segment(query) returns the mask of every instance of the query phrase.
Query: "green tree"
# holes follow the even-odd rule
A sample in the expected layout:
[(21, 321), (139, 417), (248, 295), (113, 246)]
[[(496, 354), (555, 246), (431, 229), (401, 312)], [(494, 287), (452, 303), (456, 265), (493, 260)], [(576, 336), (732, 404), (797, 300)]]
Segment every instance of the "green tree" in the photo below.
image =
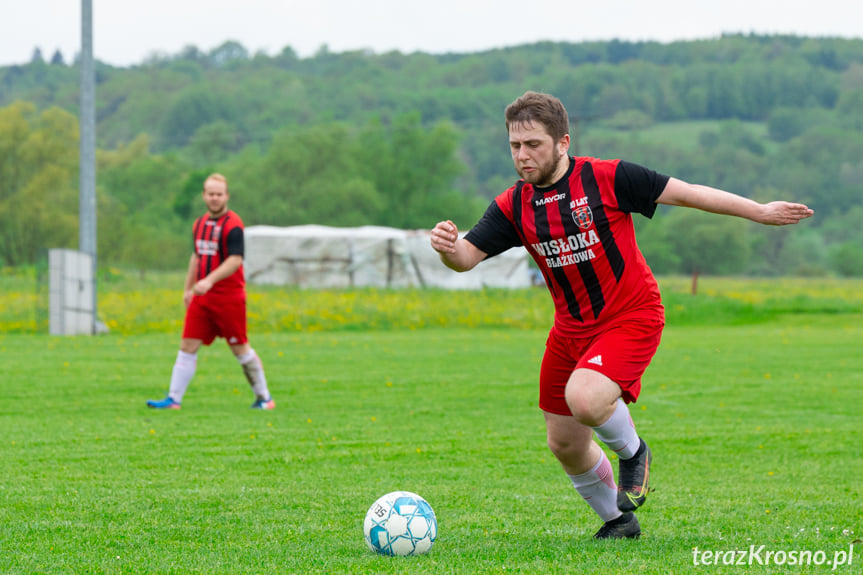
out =
[(833, 269), (843, 277), (858, 277), (863, 276), (863, 242), (857, 242), (848, 241), (834, 245), (830, 251), (830, 259)]
[(279, 226), (314, 224), (341, 226), (376, 223), (375, 219), (382, 207), (381, 198), (373, 183), (362, 176), (355, 157), (350, 133), (345, 125), (330, 124), (302, 130), (283, 130), (274, 139), (264, 157), (257, 157), (253, 151), (242, 154), (225, 168), (229, 176), (232, 203), (248, 224), (263, 224)]
[(711, 214), (695, 209), (679, 208), (671, 211), (666, 222), (668, 236), (680, 263), (682, 271), (694, 275), (693, 287), (698, 276), (702, 274), (722, 275), (739, 273), (745, 268), (749, 255), (749, 246), (747, 238), (747, 222), (742, 219)]
[(770, 113), (767, 121), (768, 133), (771, 139), (778, 142), (786, 142), (802, 134), (811, 127), (822, 125), (831, 121), (831, 113), (826, 110), (818, 108), (775, 108)]
[(155, 230), (151, 227), (139, 224), (131, 220), (126, 220), (123, 232), (123, 241), (119, 247), (119, 252), (111, 259), (139, 270), (141, 275), (150, 270), (184, 270), (193, 249), (192, 243), (191, 222), (187, 234), (164, 230)]
[(404, 228), (428, 228), (438, 219), (447, 217), (464, 221), (475, 218), (477, 203), (455, 191), (455, 179), (465, 170), (455, 154), (458, 147), (458, 134), (450, 123), (439, 123), (429, 130), (422, 128), (420, 114), (415, 112), (399, 116), (388, 130), (378, 122), (371, 122), (359, 136), (359, 159), (367, 178), (373, 182), (384, 200), (384, 209), (377, 218), (378, 224)]
[(137, 223), (145, 223), (156, 228), (173, 228), (179, 221), (175, 209), (175, 199), (181, 189), (187, 169), (185, 164), (174, 154), (152, 155), (140, 149), (141, 142), (137, 141), (133, 147), (138, 151), (121, 149), (116, 152), (99, 152), (101, 169), (98, 178), (99, 190), (110, 195), (115, 200), (122, 204), (129, 214), (133, 214)]
[(77, 239), (78, 201), (76, 185), (78, 153), (78, 125), (74, 116), (58, 108), (51, 108), (39, 115), (32, 104), (19, 102), (0, 110), (0, 261), (12, 266), (33, 263), (42, 249), (56, 247), (74, 247)]
[(198, 164), (212, 164), (225, 160), (233, 153), (237, 152), (243, 139), (236, 126), (223, 120), (219, 120), (198, 128), (190, 140), (186, 152), (193, 161)]
[[(201, 203), (201, 197), (204, 182), (209, 175), (216, 170), (208, 168), (201, 170), (196, 170), (189, 173), (186, 177), (179, 190), (174, 197), (172, 208), (174, 212), (184, 221), (192, 220), (198, 212), (203, 210)], [(230, 192), (230, 181), (229, 183), (229, 194)]]
[(182, 267), (188, 257), (189, 249), (188, 228), (192, 202), (199, 197), (204, 174), (197, 181), (196, 192), (183, 208), (177, 206), (182, 200), (183, 178), (187, 169), (175, 154), (150, 155), (148, 138), (142, 135), (128, 145), (112, 150), (97, 151), (99, 206), (98, 236), (100, 261), (143, 269), (176, 269)]
[(797, 228), (790, 234), (780, 257), (780, 269), (783, 274), (806, 277), (819, 277), (829, 275), (828, 260), (829, 249), (822, 234), (815, 228)]
[(844, 92), (837, 103), (837, 110), (843, 123), (848, 127), (854, 129), (863, 129), (863, 88)]
[(210, 51), (207, 56), (212, 65), (216, 67), (221, 67), (235, 61), (241, 61), (248, 60), (248, 51), (241, 43), (234, 41), (227, 41)]
[(161, 127), (162, 140), (166, 147), (184, 147), (200, 127), (220, 121), (230, 121), (232, 117), (231, 105), (226, 95), (221, 92), (213, 90), (205, 84), (198, 84), (182, 91), (167, 108)]
[(681, 258), (675, 251), (675, 245), (671, 240), (671, 231), (667, 221), (671, 219), (659, 209), (657, 213), (651, 220), (634, 214), (633, 218), (638, 245), (652, 271), (657, 274), (675, 274), (681, 271)]

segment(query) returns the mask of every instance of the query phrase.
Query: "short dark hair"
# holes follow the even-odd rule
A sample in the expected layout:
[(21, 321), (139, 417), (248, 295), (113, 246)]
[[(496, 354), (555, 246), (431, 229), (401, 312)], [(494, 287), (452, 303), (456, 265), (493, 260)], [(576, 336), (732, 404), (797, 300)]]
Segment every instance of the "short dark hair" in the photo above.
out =
[(542, 124), (556, 142), (569, 133), (569, 126), (568, 115), (565, 108), (559, 99), (548, 94), (528, 91), (509, 105), (505, 111), (506, 127), (508, 132), (513, 124), (536, 122)]

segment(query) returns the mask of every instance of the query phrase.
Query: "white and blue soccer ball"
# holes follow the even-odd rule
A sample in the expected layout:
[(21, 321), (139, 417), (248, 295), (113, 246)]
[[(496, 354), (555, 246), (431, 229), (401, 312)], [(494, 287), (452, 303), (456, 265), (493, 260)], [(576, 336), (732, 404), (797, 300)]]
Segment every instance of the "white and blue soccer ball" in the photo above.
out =
[(407, 556), (424, 554), (431, 549), (437, 534), (437, 522), (433, 509), (425, 499), (415, 493), (404, 491), (395, 491), (382, 496), (372, 504), (365, 517), (363, 530), (366, 543), (372, 550), (385, 555)]

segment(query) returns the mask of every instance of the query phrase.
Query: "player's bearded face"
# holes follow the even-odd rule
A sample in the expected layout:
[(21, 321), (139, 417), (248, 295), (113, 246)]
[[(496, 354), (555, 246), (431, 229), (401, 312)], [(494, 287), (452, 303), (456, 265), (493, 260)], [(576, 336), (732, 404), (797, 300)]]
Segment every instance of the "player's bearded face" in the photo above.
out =
[(217, 180), (209, 179), (205, 182), (203, 194), (204, 201), (210, 214), (216, 216), (223, 214), (227, 209), (227, 205), (229, 197), (225, 183)]
[(556, 156), (546, 158), (537, 160), (535, 169), (521, 170), (518, 167), (516, 168), (519, 174), (526, 182), (537, 186), (544, 187), (551, 186), (554, 182), (554, 175), (558, 170), (560, 164), (561, 158)]
[(532, 123), (510, 125), (510, 143), (512, 156), (515, 168), (520, 177), (527, 183), (542, 187), (549, 186), (562, 176), (565, 169), (562, 165), (563, 160), (568, 160), (566, 149), (560, 142), (556, 142), (546, 131), (543, 126)]

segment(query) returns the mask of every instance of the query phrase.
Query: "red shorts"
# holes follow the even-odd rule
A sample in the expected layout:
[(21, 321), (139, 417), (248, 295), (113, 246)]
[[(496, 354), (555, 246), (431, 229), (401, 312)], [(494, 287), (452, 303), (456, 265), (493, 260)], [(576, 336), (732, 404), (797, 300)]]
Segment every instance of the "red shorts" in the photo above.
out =
[(248, 343), (246, 321), (246, 299), (244, 294), (236, 295), (208, 294), (201, 296), (194, 296), (186, 312), (182, 338), (187, 339), (195, 339), (202, 340), (205, 345), (210, 345), (216, 337), (224, 337), (229, 345), (239, 345)]
[(586, 338), (569, 338), (560, 336), (553, 327), (548, 338), (540, 372), (540, 390), (539, 407), (546, 412), (569, 416), (571, 412), (565, 400), (565, 388), (573, 371), (578, 368), (588, 368), (603, 374), (619, 385), (625, 402), (630, 403), (637, 400), (641, 387), (641, 378), (658, 348), (664, 323), (658, 320), (638, 319), (618, 322), (599, 334)]

